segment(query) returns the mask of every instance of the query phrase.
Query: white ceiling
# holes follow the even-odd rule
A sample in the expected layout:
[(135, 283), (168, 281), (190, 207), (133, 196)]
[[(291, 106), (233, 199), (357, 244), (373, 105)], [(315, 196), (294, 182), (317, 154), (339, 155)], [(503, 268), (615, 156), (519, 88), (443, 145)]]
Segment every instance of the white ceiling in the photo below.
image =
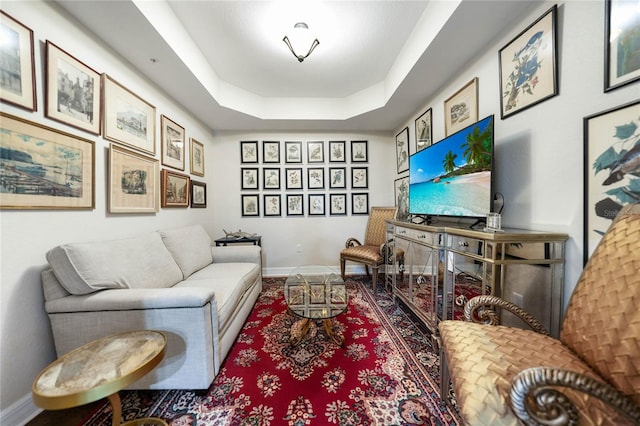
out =
[[(533, 1), (432, 0), (428, 1), (342, 1), (282, 0), (278, 1), (106, 0), (82, 1), (60, 0), (61, 6), (167, 93), (213, 130), (393, 131), (409, 119), (469, 61), (502, 34), (505, 23), (518, 19), (532, 8)], [(281, 39), (298, 21), (306, 22), (321, 43), (303, 63), (299, 63)]]

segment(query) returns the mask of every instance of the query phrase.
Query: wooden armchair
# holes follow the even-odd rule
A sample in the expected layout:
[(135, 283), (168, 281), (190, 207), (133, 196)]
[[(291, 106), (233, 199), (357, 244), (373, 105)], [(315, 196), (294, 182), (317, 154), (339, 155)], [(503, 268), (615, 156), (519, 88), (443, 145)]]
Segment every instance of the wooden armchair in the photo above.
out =
[[(439, 324), (441, 343), (441, 398), (446, 398), (451, 380), (463, 421), (470, 425), (542, 424), (547, 425), (613, 425), (640, 424), (640, 204), (625, 206), (614, 221), (589, 260), (571, 297), (563, 322), (559, 341), (550, 337), (540, 324), (516, 306), (493, 296), (478, 296), (465, 305), (465, 318), (476, 322), (444, 321)], [(509, 310), (529, 324), (534, 331), (497, 325), (498, 317), (489, 307)]]
[[(385, 263), (386, 259), (392, 259), (386, 245), (386, 220), (395, 219), (398, 207), (372, 207), (370, 213), (365, 234), (364, 244), (355, 238), (348, 238), (345, 244), (345, 248), (340, 252), (340, 259), (341, 275), (344, 280), (345, 274), (345, 267), (346, 261), (349, 261), (364, 264), (367, 276), (369, 276), (369, 266), (372, 270), (372, 286), (375, 293), (377, 288), (378, 272), (379, 267)], [(395, 260), (400, 265), (401, 271), (404, 266), (404, 250), (395, 248)], [(385, 250), (387, 254), (385, 257)]]

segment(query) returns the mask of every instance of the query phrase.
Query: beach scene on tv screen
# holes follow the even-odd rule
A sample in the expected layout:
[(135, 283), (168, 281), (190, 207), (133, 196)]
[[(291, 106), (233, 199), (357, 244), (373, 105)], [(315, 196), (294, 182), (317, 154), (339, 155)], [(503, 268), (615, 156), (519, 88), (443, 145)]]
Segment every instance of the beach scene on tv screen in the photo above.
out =
[(456, 133), (429, 147), (413, 155), (410, 162), (410, 213), (415, 214), (481, 217), (490, 211), (491, 197), (491, 186), (493, 134), (493, 117), (488, 117), (483, 120)]

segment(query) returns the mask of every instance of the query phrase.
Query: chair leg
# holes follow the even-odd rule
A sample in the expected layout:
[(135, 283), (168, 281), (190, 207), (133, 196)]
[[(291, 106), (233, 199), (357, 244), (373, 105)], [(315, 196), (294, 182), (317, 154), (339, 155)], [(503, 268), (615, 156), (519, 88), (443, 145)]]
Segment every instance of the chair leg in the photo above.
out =
[(441, 379), (440, 388), (440, 393), (441, 403), (446, 403), (450, 385), (450, 376), (445, 353), (442, 347), (440, 349), (440, 381)]
[(344, 258), (340, 258), (340, 262), (341, 276), (344, 281), (345, 278), (345, 265), (346, 261)]
[(376, 293), (377, 287), (378, 271), (378, 267), (376, 266), (372, 266), (372, 284), (373, 292)]

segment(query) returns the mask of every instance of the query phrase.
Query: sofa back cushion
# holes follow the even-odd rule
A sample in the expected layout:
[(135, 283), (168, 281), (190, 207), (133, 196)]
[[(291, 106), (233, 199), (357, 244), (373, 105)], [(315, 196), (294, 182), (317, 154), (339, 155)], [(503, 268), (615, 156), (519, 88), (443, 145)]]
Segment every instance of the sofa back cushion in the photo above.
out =
[(154, 233), (132, 238), (98, 242), (75, 243), (58, 246), (49, 251), (46, 257), (56, 277), (67, 291), (72, 294), (86, 294), (105, 289), (116, 288), (161, 288), (170, 287), (182, 280), (182, 272), (163, 243), (159, 233)]
[(165, 245), (175, 260), (182, 272), (184, 279), (187, 279), (190, 275), (199, 270), (212, 263), (213, 259), (211, 248), (212, 243), (210, 237), (201, 225), (195, 225), (176, 229), (160, 231), (160, 234)]

